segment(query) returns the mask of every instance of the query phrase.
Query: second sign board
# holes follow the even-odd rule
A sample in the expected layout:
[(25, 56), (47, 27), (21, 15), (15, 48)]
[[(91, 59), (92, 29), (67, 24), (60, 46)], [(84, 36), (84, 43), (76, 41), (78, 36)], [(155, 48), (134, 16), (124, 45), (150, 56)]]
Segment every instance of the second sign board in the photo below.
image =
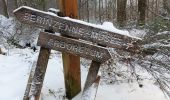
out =
[(79, 41), (81, 40), (77, 40), (69, 38), (68, 38), (61, 36), (50, 34), (45, 32), (41, 32), (39, 36), (38, 43), (38, 45), (43, 47), (52, 49), (57, 50), (62, 52), (66, 52), (72, 54), (82, 57), (99, 62), (104, 62), (111, 58), (111, 56), (107, 49), (103, 47), (97, 46), (90, 44)]

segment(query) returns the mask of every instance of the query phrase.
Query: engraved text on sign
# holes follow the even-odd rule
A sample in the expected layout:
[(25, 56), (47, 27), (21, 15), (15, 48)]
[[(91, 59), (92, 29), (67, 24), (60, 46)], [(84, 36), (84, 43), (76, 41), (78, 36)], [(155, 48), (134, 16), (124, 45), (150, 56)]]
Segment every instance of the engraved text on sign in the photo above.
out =
[(99, 62), (104, 62), (111, 58), (110, 54), (107, 49), (106, 49), (102, 47), (96, 46), (89, 44), (81, 42), (77, 40), (71, 39), (64, 37), (50, 34), (43, 32), (41, 32), (38, 40), (38, 45), (42, 46), (43, 47), (52, 49), (57, 50), (62, 52), (66, 52), (72, 54), (82, 57), (93, 60)]
[(76, 20), (64, 18), (58, 16), (52, 15), (46, 12), (41, 11), (34, 9), (25, 7), (21, 7), (21, 8), (15, 11), (14, 14), (16, 15), (17, 19), (26, 24), (28, 24), (33, 25), (38, 27), (43, 28), (57, 32), (61, 33), (61, 34), (76, 38), (82, 39), (88, 41), (89, 41), (106, 46), (107, 46), (120, 49), (128, 49), (128, 44), (132, 43), (139, 40), (140, 39), (124, 35), (119, 34), (109, 31), (105, 30), (101, 28), (94, 27), (93, 25), (89, 24), (84, 24), (80, 22), (77, 22)]

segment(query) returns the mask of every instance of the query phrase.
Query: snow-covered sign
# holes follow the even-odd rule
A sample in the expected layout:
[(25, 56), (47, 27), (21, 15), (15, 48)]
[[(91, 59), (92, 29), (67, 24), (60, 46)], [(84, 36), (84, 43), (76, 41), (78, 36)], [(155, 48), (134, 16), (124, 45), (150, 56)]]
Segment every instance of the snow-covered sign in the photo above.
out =
[(111, 58), (111, 56), (107, 49), (102, 47), (89, 44), (81, 42), (78, 40), (73, 39), (64, 37), (51, 34), (49, 34), (45, 32), (41, 32), (39, 36), (38, 43), (38, 45), (43, 47), (52, 49), (57, 50), (63, 52), (65, 52), (75, 55), (89, 59), (99, 62), (104, 62)]
[[(120, 49), (128, 50), (129, 48), (129, 44), (131, 44), (141, 39), (137, 38), (127, 35), (116, 33), (101, 27), (96, 27), (96, 25), (73, 19), (65, 17), (60, 17), (52, 13), (42, 11), (31, 8), (30, 7), (22, 6), (14, 11), (14, 14), (19, 21), (23, 23), (33, 25), (37, 27), (42, 28), (49, 30), (53, 30), (54, 32), (58, 32), (65, 35), (76, 38), (82, 39), (88, 41), (89, 41), (105, 46), (107, 46)], [(131, 50), (133, 50), (132, 48), (136, 46), (131, 46)]]
[[(133, 37), (129, 35), (125, 34), (115, 33), (118, 31), (107, 30), (109, 29), (105, 27), (101, 27), (96, 25), (73, 19), (66, 17), (60, 17), (54, 14), (55, 13), (46, 12), (38, 10), (28, 7), (22, 6), (14, 11), (14, 14), (19, 21), (25, 24), (27, 24), (41, 28), (54, 32), (57, 32), (63, 35), (61, 36), (57, 35), (48, 33), (46, 32), (41, 32), (39, 36), (38, 43), (39, 46), (41, 46), (39, 55), (34, 75), (32, 79), (31, 86), (30, 86), (28, 82), (27, 89), (29, 92), (25, 92), (25, 96), (26, 100), (32, 96), (36, 98), (36, 100), (40, 97), (40, 94), (46, 70), (51, 49), (57, 50), (63, 52), (64, 52), (82, 57), (92, 60), (87, 77), (84, 88), (84, 91), (88, 90), (95, 81), (101, 64), (111, 58), (111, 56), (109, 52), (106, 47), (106, 46), (129, 51), (137, 51), (136, 47), (138, 47), (136, 43), (138, 41), (141, 39)], [(91, 42), (96, 44), (98, 45), (91, 44), (90, 45)], [(65, 81), (69, 81), (66, 78)], [(41, 84), (36, 84), (39, 83)]]

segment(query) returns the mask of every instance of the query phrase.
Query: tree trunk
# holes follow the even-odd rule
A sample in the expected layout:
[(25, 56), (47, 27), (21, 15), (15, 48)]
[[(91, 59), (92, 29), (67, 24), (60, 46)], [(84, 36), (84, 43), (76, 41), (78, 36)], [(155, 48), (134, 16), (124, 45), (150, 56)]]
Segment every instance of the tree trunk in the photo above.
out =
[(18, 0), (18, 5), (21, 6), (27, 6), (35, 8), (41, 10), (46, 10), (46, 2), (45, 1), (47, 0)]
[(7, 5), (7, 4), (6, 0), (2, 0), (3, 10), (3, 15), (8, 18), (9, 18), (8, 10)]
[(163, 5), (165, 10), (167, 10), (167, 11), (170, 16), (170, 0), (163, 0)]
[(145, 14), (147, 5), (146, 2), (148, 1), (144, 0), (138, 0), (138, 9), (139, 15), (138, 24), (140, 25), (144, 25), (145, 23)]
[(127, 0), (117, 0), (117, 19), (118, 25), (119, 27), (123, 27), (126, 23), (126, 8)]
[(18, 0), (14, 0), (15, 5), (15, 9), (18, 8)]
[(0, 54), (2, 54), (2, 51), (0, 47)]

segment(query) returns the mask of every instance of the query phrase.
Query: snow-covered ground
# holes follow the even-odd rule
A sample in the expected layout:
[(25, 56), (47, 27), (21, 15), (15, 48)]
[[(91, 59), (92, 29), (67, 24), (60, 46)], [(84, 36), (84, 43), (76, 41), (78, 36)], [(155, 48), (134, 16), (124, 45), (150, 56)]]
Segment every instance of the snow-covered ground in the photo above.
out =
[[(24, 49), (19, 49), (13, 48), (15, 49), (10, 49), (7, 53), (7, 55), (0, 55), (0, 100), (22, 100), (26, 86), (30, 70), (33, 63), (33, 62), (37, 60), (38, 55), (39, 51), (33, 52), (33, 50), (28, 48)], [(132, 83), (128, 84), (128, 83), (117, 84), (107, 85), (103, 83), (100, 84), (98, 90), (96, 98), (96, 100), (167, 100), (159, 88), (155, 86), (152, 82), (148, 81), (144, 81), (144, 87), (140, 88), (137, 83)], [(52, 51), (52, 53), (50, 57), (48, 66), (42, 91), (42, 96), (43, 100), (62, 100), (63, 97), (65, 93), (64, 92), (64, 87), (63, 70), (62, 66), (61, 53), (60, 53), (56, 51)], [(82, 83), (84, 83), (87, 73), (87, 68), (83, 66), (81, 66), (82, 79)], [(80, 100), (80, 95), (74, 99), (75, 100)]]

